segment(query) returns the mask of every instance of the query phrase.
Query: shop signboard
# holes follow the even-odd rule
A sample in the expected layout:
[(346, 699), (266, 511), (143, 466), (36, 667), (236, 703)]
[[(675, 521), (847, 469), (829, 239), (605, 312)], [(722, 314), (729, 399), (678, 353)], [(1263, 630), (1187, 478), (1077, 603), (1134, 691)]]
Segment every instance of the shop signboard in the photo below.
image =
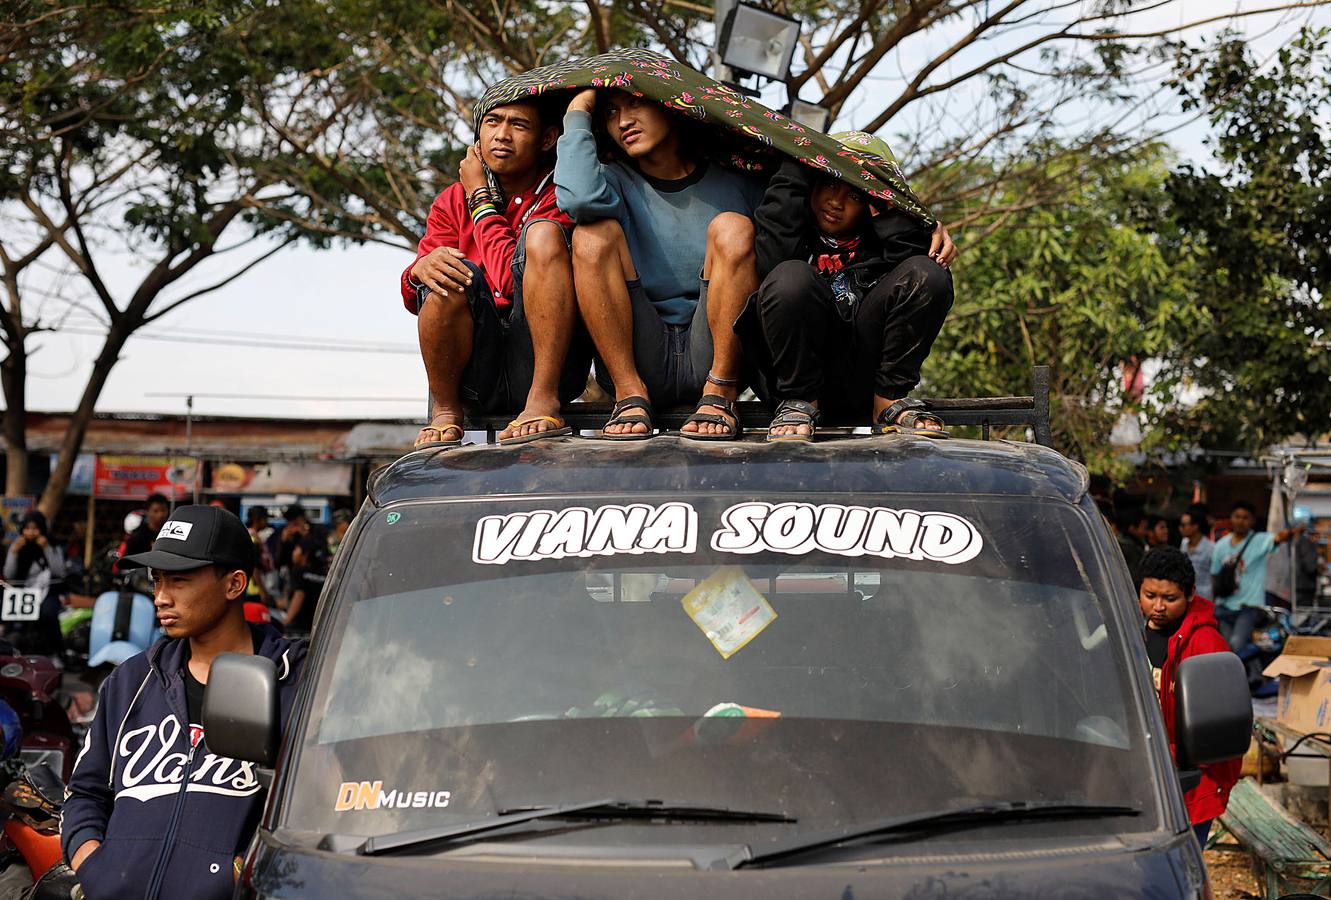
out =
[(34, 508), (34, 498), (30, 496), (0, 497), (0, 513), (3, 517), (3, 531), (6, 544), (12, 543), (18, 536), (23, 517)]
[[(74, 496), (87, 496), (92, 493), (96, 467), (96, 453), (80, 453), (75, 460), (67, 493)], [(50, 467), (53, 472), (58, 462), (59, 455), (52, 453), (50, 457)]]
[(349, 492), (353, 468), (347, 463), (323, 461), (302, 461), (298, 462), (273, 462), (250, 465), (231, 462), (214, 466), (210, 487), (214, 493), (246, 494), (344, 495)]
[(305, 496), (297, 496), (292, 493), (266, 496), (246, 496), (241, 500), (240, 513), (242, 521), (248, 521), (249, 509), (262, 508), (266, 510), (270, 523), (273, 527), (280, 528), (285, 525), (285, 510), (290, 506), (297, 503), (306, 511), (308, 522), (327, 526), (331, 520), (332, 502), (329, 497)]
[(153, 493), (161, 493), (176, 501), (187, 499), (193, 492), (198, 472), (198, 461), (192, 458), (163, 456), (112, 455), (97, 455), (93, 487), (95, 496), (100, 499), (129, 500), (144, 500)]

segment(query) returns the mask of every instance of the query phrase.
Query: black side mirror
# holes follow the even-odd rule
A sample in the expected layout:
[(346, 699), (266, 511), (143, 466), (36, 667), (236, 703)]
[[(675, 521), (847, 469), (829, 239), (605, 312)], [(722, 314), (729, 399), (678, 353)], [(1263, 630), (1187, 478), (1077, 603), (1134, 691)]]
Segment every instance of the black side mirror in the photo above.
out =
[(1206, 654), (1185, 659), (1180, 665), (1175, 678), (1175, 739), (1176, 761), (1179, 769), (1189, 769), (1243, 756), (1250, 745), (1253, 719), (1252, 707), (1245, 667), (1234, 653), (1225, 652)]
[(203, 720), (208, 748), (216, 754), (271, 767), (276, 764), (280, 735), (280, 708), (275, 664), (262, 656), (222, 653), (214, 661), (210, 670), (203, 703)]

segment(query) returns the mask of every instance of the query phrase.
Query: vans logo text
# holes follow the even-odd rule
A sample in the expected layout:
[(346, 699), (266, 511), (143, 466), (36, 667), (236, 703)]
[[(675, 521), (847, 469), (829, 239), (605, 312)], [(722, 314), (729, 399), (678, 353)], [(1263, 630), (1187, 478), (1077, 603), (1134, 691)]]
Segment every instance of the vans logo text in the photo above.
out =
[[(116, 749), (118, 758), (123, 761), (120, 780), (123, 786), (116, 794), (116, 799), (130, 798), (146, 802), (157, 797), (176, 794), (181, 788), (189, 753), (173, 749), (181, 737), (182, 727), (174, 715), (169, 715), (158, 724), (141, 727), (125, 733)], [(256, 794), (261, 786), (255, 774), (255, 764), (207, 753), (190, 777), (186, 792), (216, 794), (224, 796), (244, 797)]]

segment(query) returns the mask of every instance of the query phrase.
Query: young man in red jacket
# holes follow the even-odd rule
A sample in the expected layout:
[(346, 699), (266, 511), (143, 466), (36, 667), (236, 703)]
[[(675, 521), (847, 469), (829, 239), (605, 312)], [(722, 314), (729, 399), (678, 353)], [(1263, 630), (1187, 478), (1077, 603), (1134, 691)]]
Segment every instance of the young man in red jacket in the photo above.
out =
[[(1179, 665), (1184, 659), (1208, 653), (1231, 652), (1229, 644), (1219, 631), (1213, 602), (1194, 594), (1195, 572), (1188, 556), (1172, 546), (1160, 546), (1147, 551), (1140, 564), (1139, 603), (1145, 622), (1143, 631), (1152, 671), (1173, 753), (1175, 718), (1174, 696), (1175, 676)], [(1230, 792), (1240, 775), (1243, 760), (1236, 759), (1201, 767), (1200, 784), (1186, 794), (1185, 801), (1199, 842), (1204, 847), (1213, 820), (1225, 810)]]
[[(479, 121), (478, 139), (461, 162), (458, 182), (445, 189), (433, 203), (415, 261), (400, 276), (404, 306), (418, 317), (418, 335), (432, 398), (431, 420), (416, 437), (415, 449), (460, 445), (464, 405), (484, 411), (518, 412), (512, 423), (499, 436), (502, 443), (518, 443), (541, 436), (571, 433), (560, 414), (560, 406), (582, 394), (590, 366), (590, 343), (574, 337), (576, 318), (570, 251), (571, 220), (556, 206), (552, 174), (559, 119), (533, 103), (516, 103), (491, 109)], [(484, 169), (488, 166), (500, 190), (490, 188)]]

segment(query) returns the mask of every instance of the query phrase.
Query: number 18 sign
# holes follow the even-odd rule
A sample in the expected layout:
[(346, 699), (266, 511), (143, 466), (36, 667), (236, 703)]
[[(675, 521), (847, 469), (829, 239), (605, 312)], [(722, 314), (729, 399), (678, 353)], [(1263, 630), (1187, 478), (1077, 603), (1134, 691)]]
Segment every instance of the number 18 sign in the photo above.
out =
[(3, 595), (0, 601), (0, 620), (7, 622), (28, 622), (37, 620), (47, 592), (46, 586), (21, 587), (5, 584), (3, 588)]

